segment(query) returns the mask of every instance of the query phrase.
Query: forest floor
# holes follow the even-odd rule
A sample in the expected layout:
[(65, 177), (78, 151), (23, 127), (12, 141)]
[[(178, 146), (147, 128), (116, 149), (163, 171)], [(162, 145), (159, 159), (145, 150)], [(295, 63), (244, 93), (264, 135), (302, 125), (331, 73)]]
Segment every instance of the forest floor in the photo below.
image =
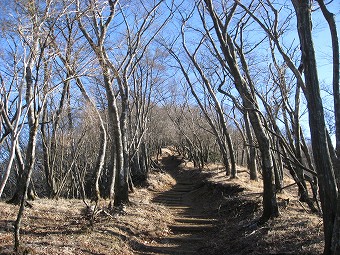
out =
[[(230, 179), (226, 177), (222, 168), (217, 165), (211, 165), (202, 171), (194, 168), (191, 163), (184, 160), (168, 149), (164, 149), (159, 162), (160, 168), (152, 171), (146, 188), (136, 188), (130, 197), (130, 204), (114, 211), (106, 211), (107, 201), (102, 201), (97, 208), (88, 209), (81, 200), (58, 200), (38, 199), (32, 202), (32, 207), (25, 210), (22, 228), (22, 254), (134, 254), (167, 255), (184, 254), (228, 254), (232, 255), (247, 254), (321, 254), (323, 249), (322, 220), (320, 216), (311, 213), (306, 205), (300, 203), (294, 185), (277, 195), (280, 206), (280, 216), (261, 226), (255, 224), (261, 213), (261, 181), (257, 182), (249, 181), (249, 175), (245, 169), (241, 168), (237, 179)], [(0, 201), (0, 254), (12, 254), (13, 240), (13, 225), (18, 207)], [(292, 181), (287, 177), (287, 184)]]

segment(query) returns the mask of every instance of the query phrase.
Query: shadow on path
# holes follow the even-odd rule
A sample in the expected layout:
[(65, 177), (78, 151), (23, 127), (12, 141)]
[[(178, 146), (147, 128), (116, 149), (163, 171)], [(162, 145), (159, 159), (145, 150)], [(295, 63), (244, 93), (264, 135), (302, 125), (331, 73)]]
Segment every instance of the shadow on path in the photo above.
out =
[(183, 255), (188, 254), (208, 254), (204, 250), (208, 248), (207, 243), (212, 235), (216, 232), (216, 212), (208, 211), (201, 207), (197, 194), (204, 185), (200, 176), (199, 170), (189, 170), (181, 167), (183, 160), (180, 156), (169, 155), (162, 158), (163, 169), (171, 175), (176, 180), (176, 184), (168, 191), (156, 193), (153, 202), (162, 204), (167, 207), (175, 217), (175, 222), (169, 226), (172, 234), (166, 237), (161, 237), (155, 240), (156, 244), (143, 245), (136, 254), (167, 254), (172, 255), (179, 254)]

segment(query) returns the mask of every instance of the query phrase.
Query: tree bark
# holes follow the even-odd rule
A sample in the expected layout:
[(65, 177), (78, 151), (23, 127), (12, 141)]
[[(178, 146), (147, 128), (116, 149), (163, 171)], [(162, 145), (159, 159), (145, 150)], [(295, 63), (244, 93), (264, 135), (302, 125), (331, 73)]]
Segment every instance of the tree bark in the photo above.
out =
[(18, 190), (18, 198), (20, 202), (20, 206), (14, 226), (14, 245), (15, 251), (18, 251), (20, 244), (20, 230), (22, 217), (26, 202), (28, 192), (28, 188), (31, 180), (32, 171), (33, 171), (36, 153), (36, 146), (37, 136), (39, 124), (39, 115), (35, 111), (33, 99), (33, 83), (32, 70), (29, 64), (26, 68), (26, 74), (25, 76), (27, 89), (26, 90), (26, 101), (29, 105), (28, 110), (29, 138), (26, 153), (26, 158), (25, 167), (23, 175), (20, 179)]
[[(1, 197), (4, 189), (9, 177), (10, 173), (15, 157), (17, 150), (19, 137), (21, 130), (20, 126), (19, 128), (21, 114), (22, 112), (22, 88), (19, 88), (19, 93), (18, 97), (17, 110), (15, 115), (16, 117), (13, 121), (13, 125), (12, 122), (11, 124), (7, 115), (7, 111), (3, 108), (5, 107), (2, 101), (1, 102), (1, 106), (0, 106), (2, 114), (5, 115), (4, 118), (8, 120), (7, 127), (10, 131), (11, 135), (11, 142), (10, 155), (7, 163), (6, 164), (6, 169), (1, 180), (0, 187), (0, 199)], [(20, 165), (21, 161), (19, 161)]]
[[(243, 107), (248, 111), (250, 122), (252, 125), (259, 147), (261, 154), (263, 177), (263, 212), (259, 222), (260, 224), (265, 222), (272, 217), (277, 217), (279, 213), (276, 197), (273, 169), (273, 163), (271, 155), (270, 142), (268, 135), (266, 132), (259, 113), (259, 108), (253, 92), (254, 87), (250, 79), (247, 83), (240, 71), (238, 64), (238, 60), (236, 56), (235, 46), (231, 37), (227, 32), (222, 22), (215, 11), (213, 5), (212, 0), (205, 0), (206, 6), (214, 25), (214, 29), (216, 33), (231, 76), (233, 77), (235, 86), (239, 93), (242, 99)], [(244, 57), (242, 54), (241, 59)]]
[(337, 158), (340, 159), (340, 84), (339, 86), (340, 79), (339, 75), (340, 71), (340, 60), (339, 45), (339, 41), (336, 24), (335, 19), (335, 15), (328, 10), (323, 0), (317, 0), (324, 16), (328, 23), (331, 35), (332, 44), (333, 60), (333, 87), (334, 109), (335, 122), (336, 138), (336, 150)]
[(258, 181), (257, 167), (256, 156), (256, 149), (254, 143), (253, 135), (251, 129), (251, 127), (249, 121), (248, 113), (246, 112), (244, 112), (243, 117), (244, 115), (246, 133), (247, 135), (247, 141), (249, 148), (249, 154), (248, 163), (248, 168), (250, 172), (250, 178), (251, 180)]
[[(326, 126), (325, 124), (323, 106), (321, 97), (314, 49), (312, 35), (311, 6), (311, 1), (306, 1), (292, 0), (297, 18), (297, 28), (299, 36), (305, 77), (307, 106), (309, 111), (309, 121), (311, 136), (313, 154), (319, 181), (319, 187), (321, 204), (323, 212), (324, 230), (325, 245), (324, 250), (324, 254), (339, 254), (332, 248), (332, 241), (334, 233), (339, 233), (340, 229), (339, 220), (336, 216), (337, 208), (336, 204), (338, 193), (332, 163), (328, 147)], [(333, 241), (338, 243), (338, 239)]]

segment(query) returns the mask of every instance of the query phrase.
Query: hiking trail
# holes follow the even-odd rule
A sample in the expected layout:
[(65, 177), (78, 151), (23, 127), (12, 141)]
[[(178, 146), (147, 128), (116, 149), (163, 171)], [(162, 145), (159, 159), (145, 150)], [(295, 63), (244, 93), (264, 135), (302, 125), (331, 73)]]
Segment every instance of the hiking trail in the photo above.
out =
[(201, 207), (198, 200), (193, 201), (197, 196), (197, 192), (202, 186), (202, 182), (195, 174), (195, 170), (190, 170), (179, 167), (182, 162), (181, 157), (169, 154), (161, 159), (166, 171), (176, 180), (176, 184), (169, 190), (162, 192), (155, 192), (153, 202), (165, 205), (175, 217), (175, 222), (169, 226), (172, 234), (170, 236), (158, 238), (155, 243), (144, 247), (138, 254), (162, 255), (166, 254), (170, 255), (203, 254), (206, 247), (206, 243), (209, 238), (216, 230), (217, 220), (213, 212), (210, 212)]

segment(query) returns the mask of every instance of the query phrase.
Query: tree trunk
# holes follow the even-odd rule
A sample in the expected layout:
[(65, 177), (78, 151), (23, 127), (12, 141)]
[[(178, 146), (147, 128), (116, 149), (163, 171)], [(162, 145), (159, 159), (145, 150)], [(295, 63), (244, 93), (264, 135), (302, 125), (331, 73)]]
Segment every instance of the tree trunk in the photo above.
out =
[(20, 206), (18, 213), (17, 218), (14, 224), (14, 245), (15, 251), (19, 251), (18, 250), (20, 243), (20, 230), (22, 217), (27, 198), (29, 183), (30, 185), (32, 171), (33, 171), (36, 153), (36, 146), (37, 136), (39, 124), (39, 119), (35, 112), (33, 98), (33, 83), (32, 72), (30, 66), (26, 66), (26, 82), (27, 86), (26, 95), (26, 102), (29, 102), (28, 111), (29, 137), (27, 149), (26, 154), (26, 159), (25, 168), (19, 184), (18, 191)]
[[(53, 148), (55, 144), (52, 140), (51, 145), (49, 149), (48, 143), (49, 143), (46, 131), (47, 115), (47, 108), (45, 108), (42, 116), (43, 122), (41, 125), (42, 148), (43, 154), (43, 162), (46, 181), (47, 187), (47, 192), (49, 197), (54, 197), (56, 193), (56, 188), (54, 176), (54, 171), (53, 167), (50, 163), (51, 158), (52, 158), (51, 154), (55, 152), (54, 147), (52, 150), (52, 146)], [(53, 133), (51, 139), (55, 139), (54, 132)]]
[(248, 168), (250, 172), (250, 179), (253, 180), (258, 181), (257, 167), (256, 158), (256, 149), (254, 143), (253, 135), (251, 129), (251, 127), (249, 121), (249, 117), (247, 112), (244, 113), (245, 127), (247, 136), (247, 140), (249, 148)]
[(117, 191), (115, 195), (115, 205), (118, 206), (129, 202), (128, 191), (129, 191), (129, 187), (128, 183), (130, 174), (130, 158), (128, 146), (128, 130), (127, 125), (129, 108), (128, 105), (128, 91), (125, 91), (121, 97), (122, 101), (122, 111), (120, 119), (120, 137), (119, 146), (121, 146), (121, 150), (118, 156), (122, 161), (122, 165), (119, 169), (117, 181)]
[[(314, 47), (312, 37), (311, 5), (311, 1), (306, 1), (292, 0), (297, 18), (297, 25), (301, 47), (305, 78), (307, 106), (309, 111), (309, 121), (311, 136), (313, 154), (319, 181), (320, 198), (323, 212), (324, 230), (325, 245), (324, 250), (324, 254), (337, 254), (332, 246), (333, 233), (339, 233), (340, 229), (339, 220), (336, 216), (337, 208), (336, 204), (337, 198), (337, 188), (331, 158), (328, 148), (326, 130), (322, 100), (320, 94), (320, 90), (317, 72)], [(338, 240), (333, 240), (333, 242), (338, 243)]]
[(333, 60), (333, 87), (334, 109), (335, 122), (336, 138), (336, 152), (338, 160), (340, 160), (340, 84), (339, 86), (340, 78), (340, 63), (339, 42), (338, 35), (336, 26), (335, 17), (334, 13), (329, 12), (323, 0), (316, 0), (319, 4), (323, 14), (328, 23), (331, 35), (332, 44)]
[[(106, 155), (107, 144), (107, 140), (108, 140), (104, 122), (102, 117), (94, 102), (92, 102), (92, 101), (88, 95), (82, 82), (79, 78), (76, 78), (76, 83), (86, 101), (90, 104), (95, 111), (99, 120), (100, 140), (100, 147), (97, 158), (96, 167), (91, 179), (91, 191), (92, 189), (90, 196), (92, 201), (97, 201), (101, 198), (99, 183), (102, 172), (104, 167)], [(70, 70), (71, 73), (76, 73), (72, 70)], [(68, 64), (67, 66), (69, 68), (70, 68)]]
[[(259, 113), (260, 110), (254, 94), (254, 85), (250, 78), (246, 81), (243, 76), (238, 65), (239, 61), (236, 55), (236, 53), (234, 41), (223, 26), (224, 22), (221, 21), (214, 9), (212, 0), (205, 0), (206, 6), (214, 25), (214, 29), (216, 33), (230, 74), (233, 78), (235, 86), (241, 96), (244, 109), (246, 109), (249, 115), (249, 119), (252, 126), (259, 145), (259, 149), (261, 153), (263, 178), (263, 212), (259, 222), (260, 224), (273, 217), (277, 217), (279, 214), (276, 197), (276, 193), (274, 180), (273, 165), (270, 146), (270, 141), (263, 124)], [(241, 51), (239, 54), (240, 60), (242, 64), (242, 68), (246, 71), (246, 75), (249, 76), (244, 56)]]
[[(335, 155), (337, 155), (333, 157), (333, 165), (337, 182), (338, 190), (340, 184), (340, 88), (339, 83), (340, 77), (340, 63), (339, 42), (337, 30), (335, 20), (335, 16), (333, 13), (329, 12), (323, 0), (316, 0), (319, 4), (323, 14), (328, 23), (331, 34), (332, 41), (333, 61), (333, 86), (334, 108), (335, 123), (336, 141), (336, 146)], [(339, 221), (340, 215), (340, 189), (338, 192), (337, 207), (334, 225), (331, 248), (333, 254), (340, 254), (340, 225)]]
[[(263, 123), (262, 125), (257, 112), (253, 111), (249, 113), (250, 121), (251, 122), (259, 145), (259, 149), (261, 153), (262, 166), (263, 186), (263, 212), (259, 222), (260, 224), (265, 222), (271, 218), (279, 216), (278, 204), (277, 206), (275, 183), (274, 178), (274, 170), (270, 147), (270, 141), (268, 136), (264, 130)], [(244, 105), (249, 109), (248, 104)]]
[(110, 191), (110, 199), (111, 203), (110, 208), (114, 205), (118, 205), (125, 199), (121, 197), (121, 192), (127, 194), (128, 186), (126, 182), (126, 191), (122, 190), (119, 186), (120, 178), (122, 178), (122, 174), (124, 167), (124, 161), (123, 150), (122, 135), (121, 130), (120, 121), (116, 99), (112, 90), (112, 86), (110, 81), (110, 77), (106, 77), (105, 74), (109, 74), (111, 72), (108, 70), (103, 70), (104, 80), (108, 102), (109, 119), (111, 126), (111, 136), (113, 140), (113, 144), (111, 148), (111, 158), (112, 162), (110, 171), (112, 174), (112, 179)]

